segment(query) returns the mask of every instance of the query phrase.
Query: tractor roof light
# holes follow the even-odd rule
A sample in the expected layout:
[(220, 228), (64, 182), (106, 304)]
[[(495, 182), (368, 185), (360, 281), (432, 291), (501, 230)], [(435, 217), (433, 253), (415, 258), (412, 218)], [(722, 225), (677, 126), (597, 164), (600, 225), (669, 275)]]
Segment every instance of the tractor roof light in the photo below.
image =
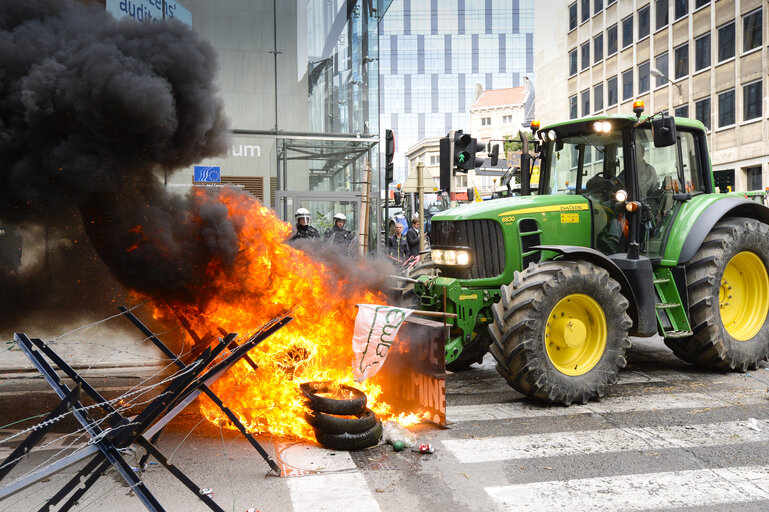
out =
[(644, 112), (645, 108), (645, 104), (642, 100), (638, 100), (633, 103), (633, 111), (640, 120), (640, 115)]
[(550, 130), (547, 132), (547, 136), (550, 141), (555, 141), (557, 137), (555, 130)]
[(611, 132), (612, 126), (609, 121), (598, 121), (594, 123), (593, 128), (596, 133), (603, 134), (607, 134)]
[(530, 129), (531, 129), (533, 133), (535, 133), (539, 130), (540, 126), (540, 121), (536, 120), (532, 120), (530, 124)]

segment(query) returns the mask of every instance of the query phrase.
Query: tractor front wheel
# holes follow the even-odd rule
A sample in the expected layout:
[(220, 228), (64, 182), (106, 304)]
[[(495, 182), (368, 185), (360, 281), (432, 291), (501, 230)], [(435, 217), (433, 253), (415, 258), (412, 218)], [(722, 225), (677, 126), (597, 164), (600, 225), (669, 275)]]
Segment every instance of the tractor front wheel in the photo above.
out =
[(491, 351), (497, 362), (497, 369), (514, 389), (534, 399), (568, 405), (575, 401), (586, 403), (592, 398), (604, 396), (607, 386), (616, 382), (619, 369), (625, 366), (625, 351), (631, 345), (627, 334), (632, 322), (627, 314), (628, 302), (621, 294), (619, 283), (610, 277), (607, 271), (590, 263), (558, 260), (532, 265), (522, 272), (516, 273), (513, 283), (501, 287), (501, 300), (493, 306), (494, 323), (488, 328), (493, 341)]
[(769, 358), (769, 249), (769, 227), (759, 221), (747, 218), (730, 218), (719, 221), (705, 239), (695, 255), (686, 265), (692, 333), (689, 337), (665, 339), (665, 343), (678, 357), (697, 366), (722, 370), (746, 371), (757, 368), (760, 362)]

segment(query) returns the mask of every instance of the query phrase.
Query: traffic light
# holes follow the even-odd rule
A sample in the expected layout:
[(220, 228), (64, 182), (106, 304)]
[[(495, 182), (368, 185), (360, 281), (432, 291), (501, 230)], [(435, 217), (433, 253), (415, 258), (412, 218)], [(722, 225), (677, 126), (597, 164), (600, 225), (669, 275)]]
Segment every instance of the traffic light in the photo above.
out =
[(447, 191), (451, 189), (452, 166), (450, 160), (450, 141), (448, 136), (440, 139), (439, 152), (440, 150), (440, 182), (439, 186), (441, 190)]
[(490, 141), (488, 144), (489, 148), (488, 152), (490, 159), (490, 165), (495, 167), (498, 163), (499, 155), (499, 144), (494, 144), (492, 145)]
[(385, 140), (385, 183), (388, 184), (393, 182), (393, 168), (394, 146), (394, 135), (392, 129), (386, 129)]
[(470, 134), (466, 134), (461, 130), (455, 131), (454, 152), (454, 165), (459, 170), (468, 170), (474, 168), (475, 147), (476, 143), (475, 139), (472, 138)]

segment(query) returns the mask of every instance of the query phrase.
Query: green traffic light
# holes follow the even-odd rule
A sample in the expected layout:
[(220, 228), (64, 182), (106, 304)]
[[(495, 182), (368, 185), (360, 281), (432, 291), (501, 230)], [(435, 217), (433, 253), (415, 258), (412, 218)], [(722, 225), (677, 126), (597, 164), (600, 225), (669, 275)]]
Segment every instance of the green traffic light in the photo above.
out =
[(459, 162), (464, 164), (466, 156), (465, 153), (461, 153), (459, 156)]

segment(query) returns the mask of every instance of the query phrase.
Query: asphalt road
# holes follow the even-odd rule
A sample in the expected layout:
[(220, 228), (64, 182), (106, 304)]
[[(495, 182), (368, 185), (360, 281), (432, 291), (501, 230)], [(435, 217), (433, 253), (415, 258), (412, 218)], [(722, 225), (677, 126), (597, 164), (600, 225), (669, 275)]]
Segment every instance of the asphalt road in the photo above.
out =
[[(487, 356), (484, 364), (450, 377), (447, 383), (447, 416), (451, 423), (445, 430), (424, 425), (414, 430), (420, 440), (434, 445), (435, 453), (394, 452), (388, 444), (354, 453), (329, 451), (316, 445), (261, 438), (262, 444), (287, 472), (303, 476), (277, 477), (243, 437), (201, 421), (194, 405), (172, 422), (160, 440), (159, 448), (199, 486), (213, 490), (213, 499), (226, 511), (385, 511), (418, 510), (423, 512), (537, 510), (612, 510), (765, 511), (769, 507), (769, 372), (764, 368), (745, 374), (703, 372), (677, 360), (659, 340), (635, 340), (619, 382), (602, 401), (568, 407), (546, 407), (530, 403), (506, 385)], [(142, 503), (112, 471), (98, 481), (73, 510), (145, 510)], [(150, 465), (141, 478), (167, 511), (210, 510), (160, 466)], [(38, 510), (75, 470), (74, 466), (1, 501), (0, 512)], [(51, 443), (43, 450), (32, 454), (0, 487), (67, 446), (68, 439), (50, 433), (41, 444)], [(14, 416), (12, 407), (26, 408), (35, 393), (28, 392), (28, 400), (3, 401), (2, 417)], [(0, 460), (19, 439), (2, 442), (16, 431), (11, 427), (0, 432)]]

